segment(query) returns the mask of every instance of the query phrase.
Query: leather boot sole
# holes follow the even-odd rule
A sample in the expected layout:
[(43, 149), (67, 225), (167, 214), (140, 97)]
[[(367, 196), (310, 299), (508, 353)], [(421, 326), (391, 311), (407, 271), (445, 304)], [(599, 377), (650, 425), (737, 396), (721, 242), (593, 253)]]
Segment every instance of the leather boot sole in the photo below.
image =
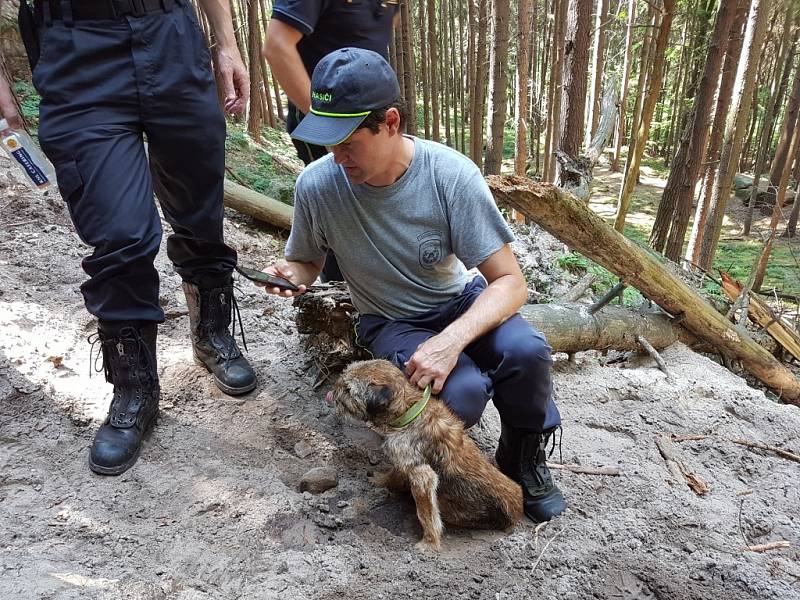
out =
[(257, 385), (257, 380), (255, 380), (249, 385), (239, 388), (229, 386), (222, 382), (202, 360), (196, 356), (193, 356), (194, 361), (197, 365), (205, 368), (208, 372), (212, 374), (215, 383), (220, 390), (229, 395), (236, 396), (245, 394), (253, 390)]
[(90, 454), (88, 458), (88, 463), (90, 470), (97, 474), (106, 475), (120, 475), (132, 467), (137, 461), (144, 443), (154, 427), (158, 419), (158, 411), (154, 416), (146, 427), (142, 435), (141, 441), (133, 456), (126, 462), (114, 467), (108, 467), (95, 464), (92, 460)]

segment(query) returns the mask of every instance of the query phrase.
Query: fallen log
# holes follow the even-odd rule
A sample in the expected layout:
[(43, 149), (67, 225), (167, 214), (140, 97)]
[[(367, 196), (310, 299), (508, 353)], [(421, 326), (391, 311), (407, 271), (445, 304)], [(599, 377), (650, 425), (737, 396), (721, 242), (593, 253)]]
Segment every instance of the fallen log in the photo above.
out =
[(224, 205), (235, 210), (276, 226), (287, 230), (291, 228), (293, 213), (293, 207), (266, 196), (229, 180), (225, 178), (224, 185)]
[[(691, 345), (698, 340), (683, 328), (673, 325), (668, 317), (662, 313), (637, 311), (610, 305), (592, 315), (585, 304), (539, 304), (522, 306), (520, 315), (542, 332), (555, 352), (573, 353), (588, 350), (642, 351), (642, 347), (636, 338), (640, 336), (656, 348), (663, 349), (678, 341)], [(311, 287), (307, 293), (297, 297), (293, 303), (298, 309), (296, 320), (298, 332), (312, 335), (307, 343), (315, 356), (320, 357), (327, 369), (333, 369), (353, 361), (370, 357), (356, 345), (355, 330), (358, 314), (352, 304), (346, 285), (342, 283), (330, 283)]]
[[(800, 335), (789, 326), (784, 323), (770, 308), (751, 291), (748, 296), (748, 318), (762, 327), (782, 347), (792, 354), (796, 359), (800, 361)], [(722, 289), (729, 298), (734, 301), (740, 297), (744, 286), (721, 270), (720, 275), (722, 279)]]
[(784, 400), (800, 406), (800, 383), (791, 372), (751, 338), (744, 328), (731, 324), (695, 291), (666, 269), (654, 255), (639, 247), (616, 231), (582, 202), (552, 185), (537, 183), (522, 177), (489, 175), (486, 180), (498, 202), (516, 209), (559, 239), (618, 276), (679, 320), (681, 324), (695, 335), (713, 345), (730, 358), (739, 360), (747, 370), (775, 391)]

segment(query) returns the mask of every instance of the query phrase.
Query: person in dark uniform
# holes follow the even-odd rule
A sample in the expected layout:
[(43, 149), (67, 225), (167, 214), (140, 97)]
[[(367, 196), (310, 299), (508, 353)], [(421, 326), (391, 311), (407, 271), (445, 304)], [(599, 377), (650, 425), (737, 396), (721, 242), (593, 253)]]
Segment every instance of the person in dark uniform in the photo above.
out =
[[(38, 56), (32, 56), (34, 85), (41, 95), (39, 138), (43, 150), (55, 166), (59, 188), (80, 238), (94, 250), (81, 263), (89, 278), (81, 287), (87, 309), (98, 318), (98, 333), (89, 340), (101, 346), (105, 378), (115, 386), (108, 416), (97, 433), (90, 450), (89, 467), (97, 473), (117, 475), (134, 465), (144, 437), (156, 421), (160, 392), (156, 358), (157, 325), (165, 320), (159, 301), (159, 277), (153, 263), (161, 242), (162, 226), (153, 200), (154, 192), (173, 231), (167, 242), (167, 253), (182, 279), (188, 305), (194, 358), (211, 372), (219, 389), (231, 395), (246, 393), (256, 386), (255, 373), (240, 352), (229, 329), (236, 307), (232, 292), (232, 272), (238, 256), (222, 239), (225, 120), (219, 102), (209, 51), (192, 5), (186, 0), (37, 0), (32, 13), (37, 32)], [(236, 45), (228, 3), (223, 0), (199, 0), (215, 33), (220, 80), (224, 83), (225, 110), (241, 114), (247, 102), (249, 78)], [(0, 93), (8, 83), (0, 80)], [(0, 105), (7, 117), (8, 105)]]
[[(311, 75), (319, 61), (332, 51), (346, 47), (356, 47), (374, 51), (388, 60), (388, 49), (394, 20), (399, 14), (399, 0), (274, 0), (272, 15), (263, 52), (275, 76), (288, 97), (287, 131), (291, 134), (311, 108)], [(293, 139), (299, 158), (307, 165), (328, 153), (325, 147)], [(321, 275), (322, 281), (342, 281), (343, 277), (333, 254), (328, 253)]]

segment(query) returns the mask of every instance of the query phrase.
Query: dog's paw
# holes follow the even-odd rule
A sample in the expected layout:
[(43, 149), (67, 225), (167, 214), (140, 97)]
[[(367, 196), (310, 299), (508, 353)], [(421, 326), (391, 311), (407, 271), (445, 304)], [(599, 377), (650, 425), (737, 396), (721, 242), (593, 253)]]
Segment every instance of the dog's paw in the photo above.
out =
[(415, 549), (420, 552), (425, 553), (437, 553), (441, 550), (441, 546), (440, 542), (434, 542), (423, 539), (415, 544)]
[(392, 470), (377, 473), (373, 476), (372, 481), (377, 486), (396, 492), (400, 492), (409, 491), (410, 487), (408, 479), (401, 474), (397, 469), (390, 469)]

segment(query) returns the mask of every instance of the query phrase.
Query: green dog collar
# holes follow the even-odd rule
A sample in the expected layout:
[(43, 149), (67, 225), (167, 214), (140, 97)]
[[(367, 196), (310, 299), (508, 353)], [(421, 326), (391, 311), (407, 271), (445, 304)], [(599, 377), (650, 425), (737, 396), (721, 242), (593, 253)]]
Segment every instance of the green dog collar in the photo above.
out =
[(399, 417), (390, 423), (389, 426), (396, 429), (404, 428), (418, 418), (420, 414), (424, 411), (429, 402), (432, 390), (431, 383), (425, 389), (422, 398), (408, 409)]

